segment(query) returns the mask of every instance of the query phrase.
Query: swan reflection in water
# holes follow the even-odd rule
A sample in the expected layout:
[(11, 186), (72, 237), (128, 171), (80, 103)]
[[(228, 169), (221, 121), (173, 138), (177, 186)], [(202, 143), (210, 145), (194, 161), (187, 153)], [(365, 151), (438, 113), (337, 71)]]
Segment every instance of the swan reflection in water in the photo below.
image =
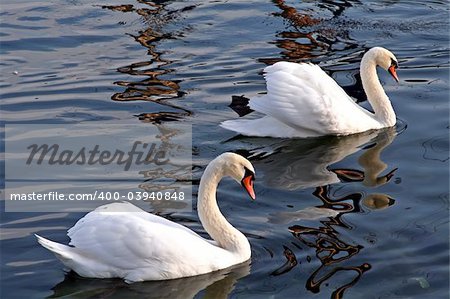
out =
[[(301, 188), (325, 186), (340, 182), (360, 182), (367, 187), (376, 187), (386, 184), (393, 176), (397, 168), (390, 169), (386, 174), (382, 174), (388, 167), (381, 159), (381, 154), (384, 149), (391, 144), (397, 134), (393, 127), (380, 131), (348, 136), (343, 138), (331, 139), (332, 144), (328, 143), (321, 144), (311, 150), (309, 156), (303, 156), (297, 160), (292, 160), (294, 153), (289, 151), (287, 158), (283, 157), (274, 158), (275, 167), (272, 163), (262, 164), (271, 168), (272, 172), (265, 172), (264, 182), (270, 186), (292, 191)], [(329, 205), (318, 207), (308, 207), (298, 211), (287, 212), (283, 211), (270, 214), (269, 223), (284, 224), (299, 220), (313, 220), (328, 217), (334, 217), (342, 212), (335, 206), (331, 207)], [(383, 209), (393, 204), (393, 199), (383, 193), (371, 193), (367, 194), (360, 194), (360, 203), (368, 209)], [(359, 156), (358, 162), (364, 170), (341, 168), (335, 168), (331, 166), (361, 149), (367, 145), (363, 153)], [(280, 167), (281, 163), (286, 163), (287, 167)]]
[[(261, 159), (260, 162), (267, 161), (255, 167), (266, 167), (272, 171), (264, 171), (266, 183), (276, 187), (291, 190), (309, 187), (315, 187), (312, 195), (320, 200), (321, 204), (292, 212), (281, 211), (270, 214), (267, 220), (271, 223), (281, 225), (289, 224), (288, 230), (296, 240), (305, 246), (314, 249), (316, 258), (320, 261), (320, 265), (309, 275), (305, 285), (306, 289), (314, 293), (319, 293), (322, 285), (331, 279), (339, 272), (351, 272), (353, 278), (345, 284), (338, 285), (332, 293), (330, 298), (342, 298), (345, 291), (356, 284), (365, 272), (373, 267), (368, 263), (351, 264), (350, 259), (364, 249), (363, 245), (347, 242), (338, 231), (355, 229), (351, 224), (347, 224), (343, 216), (350, 213), (362, 213), (366, 210), (383, 210), (393, 205), (396, 201), (387, 194), (379, 193), (353, 192), (344, 196), (335, 196), (336, 189), (340, 189), (343, 183), (358, 182), (369, 188), (380, 186), (389, 182), (397, 168), (392, 169), (386, 174), (382, 174), (388, 167), (380, 158), (382, 152), (394, 139), (396, 135), (395, 127), (384, 130), (340, 138), (331, 139), (327, 142), (322, 139), (320, 144), (313, 146), (314, 141), (299, 142), (298, 146), (288, 150), (278, 148), (275, 153)], [(357, 159), (363, 170), (354, 169), (334, 168), (333, 164), (356, 152), (362, 148), (363, 152)], [(285, 245), (286, 264), (274, 271), (271, 275), (280, 275), (293, 269), (297, 264), (295, 253)], [(295, 157), (295, 153), (304, 153), (302, 155)], [(311, 262), (311, 257), (307, 256), (307, 261)], [(313, 221), (318, 220), (318, 225)], [(286, 165), (283, 169), (282, 164)]]
[[(265, 185), (272, 188), (291, 191), (343, 182), (361, 181), (365, 186), (372, 187), (381, 186), (391, 179), (396, 169), (392, 169), (386, 175), (381, 174), (388, 167), (380, 158), (381, 153), (394, 139), (396, 135), (395, 127), (387, 129), (340, 137), (327, 137), (308, 139), (292, 139), (274, 143), (272, 138), (272, 144), (268, 146), (263, 145), (268, 139), (257, 140), (259, 138), (244, 138), (251, 142), (252, 146), (261, 142), (262, 146), (248, 150), (250, 158), (258, 171), (263, 175), (262, 179)], [(347, 157), (362, 150), (358, 162), (364, 170), (336, 168), (332, 166)]]
[(47, 298), (135, 298), (168, 298), (175, 299), (194, 298), (200, 291), (204, 290), (204, 298), (228, 298), (238, 280), (250, 274), (250, 260), (241, 264), (223, 270), (210, 273), (203, 275), (179, 279), (128, 284), (118, 279), (90, 279), (82, 278), (71, 272), (66, 275), (64, 280), (58, 284), (52, 289), (54, 293)]

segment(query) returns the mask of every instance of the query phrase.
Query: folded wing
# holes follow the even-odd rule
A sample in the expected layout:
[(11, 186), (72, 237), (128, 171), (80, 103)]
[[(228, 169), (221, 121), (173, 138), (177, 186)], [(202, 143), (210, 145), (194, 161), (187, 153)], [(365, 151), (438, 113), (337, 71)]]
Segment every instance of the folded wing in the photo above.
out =
[(302, 63), (279, 62), (264, 69), (268, 93), (263, 96), (252, 99), (249, 103), (250, 108), (267, 115), (297, 130), (306, 130), (317, 133), (318, 135), (344, 133), (348, 130), (354, 130), (354, 126), (360, 118), (367, 119), (367, 112), (352, 100), (338, 84), (317, 65)]

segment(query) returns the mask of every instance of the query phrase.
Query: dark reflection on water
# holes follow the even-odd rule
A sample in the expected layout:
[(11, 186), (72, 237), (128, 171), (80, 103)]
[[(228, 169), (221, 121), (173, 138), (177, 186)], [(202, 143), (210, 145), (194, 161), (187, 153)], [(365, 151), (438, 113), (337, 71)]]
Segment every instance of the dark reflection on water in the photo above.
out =
[(284, 256), (285, 256), (287, 260), (286, 263), (279, 268), (275, 270), (271, 273), (271, 275), (276, 276), (281, 275), (289, 271), (296, 266), (297, 266), (298, 262), (295, 255), (292, 251), (292, 250), (287, 247), (288, 246), (283, 245), (284, 251)]
[(66, 274), (65, 279), (52, 288), (53, 294), (46, 298), (120, 298), (124, 296), (127, 298), (170, 298), (179, 299), (192, 298), (201, 292), (202, 298), (210, 298), (225, 299), (230, 294), (238, 280), (250, 274), (250, 262), (245, 263), (223, 270), (208, 274), (182, 279), (178, 279), (165, 281), (147, 282), (128, 284), (116, 279), (86, 279), (78, 276), (72, 272)]
[[(174, 99), (181, 97), (186, 93), (180, 90), (179, 81), (159, 78), (173, 71), (170, 67), (172, 61), (160, 57), (163, 53), (156, 50), (156, 44), (167, 39), (176, 38), (170, 33), (162, 33), (161, 29), (164, 24), (171, 22), (178, 11), (172, 10), (167, 10), (164, 1), (157, 4), (149, 1), (138, 1), (141, 3), (147, 5), (152, 8), (144, 8), (136, 9), (132, 5), (102, 6), (102, 8), (123, 12), (134, 12), (141, 16), (146, 20), (150, 27), (139, 32), (138, 35), (130, 35), (142, 46), (148, 49), (147, 55), (151, 57), (147, 60), (136, 62), (129, 65), (118, 68), (118, 72), (134, 76), (140, 78), (136, 81), (117, 81), (113, 83), (126, 88), (124, 91), (113, 94), (111, 99), (115, 101), (150, 101), (182, 111), (163, 111), (142, 113), (137, 115), (140, 120), (145, 122), (160, 123), (166, 121), (175, 121), (180, 119), (184, 116), (190, 116), (193, 112), (165, 100)], [(183, 7), (182, 11), (188, 10)], [(139, 79), (143, 77), (148, 77), (144, 79)]]
[[(339, 266), (341, 263), (350, 259), (364, 248), (362, 245), (352, 245), (339, 238), (339, 234), (334, 227), (340, 227), (351, 230), (351, 226), (345, 223), (342, 216), (348, 213), (358, 213), (362, 212), (361, 205), (362, 195), (358, 193), (350, 194), (342, 198), (334, 199), (330, 197), (328, 187), (324, 187), (318, 187), (313, 194), (324, 203), (316, 208), (321, 209), (329, 209), (339, 211), (338, 215), (327, 220), (321, 220), (322, 227), (312, 227), (297, 225), (289, 227), (289, 231), (293, 234), (293, 236), (309, 247), (316, 249), (316, 257), (321, 261), (321, 266), (315, 270), (306, 282), (306, 288), (314, 293), (319, 293), (321, 285), (339, 271), (355, 271), (357, 276), (348, 283), (341, 286), (331, 294), (331, 298), (342, 298), (344, 291), (357, 283), (365, 271), (371, 270), (371, 266), (368, 262), (361, 265), (351, 266)], [(395, 202), (386, 195), (379, 195), (371, 197), (370, 204), (371, 208), (388, 207)], [(307, 240), (312, 238), (314, 240)]]

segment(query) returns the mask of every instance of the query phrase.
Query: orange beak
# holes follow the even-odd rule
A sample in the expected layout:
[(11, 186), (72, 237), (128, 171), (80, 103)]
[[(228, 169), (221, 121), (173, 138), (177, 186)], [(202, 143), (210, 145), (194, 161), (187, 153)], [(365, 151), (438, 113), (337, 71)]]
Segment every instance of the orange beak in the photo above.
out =
[(256, 200), (256, 196), (253, 188), (253, 184), (254, 178), (253, 174), (250, 174), (242, 179), (241, 183), (244, 188), (245, 188), (252, 200)]
[(391, 75), (396, 81), (397, 82), (399, 82), (399, 79), (397, 75), (395, 66), (393, 65), (389, 67), (388, 70), (388, 71)]

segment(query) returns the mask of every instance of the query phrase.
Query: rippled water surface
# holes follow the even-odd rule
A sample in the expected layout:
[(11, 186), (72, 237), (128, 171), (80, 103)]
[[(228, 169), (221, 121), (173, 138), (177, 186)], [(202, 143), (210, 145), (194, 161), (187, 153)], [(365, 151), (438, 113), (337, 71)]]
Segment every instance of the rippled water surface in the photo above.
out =
[[(38, 233), (56, 241), (67, 242), (66, 231), (83, 213), (6, 213), (2, 203), (1, 224), (1, 298), (183, 298), (196, 297), (219, 298), (228, 296), (235, 298), (448, 298), (449, 294), (449, 130), (449, 1), (153, 1), (21, 1), (3, 0), (0, 7), (1, 103), (3, 123), (146, 123), (162, 127), (169, 122), (182, 122), (193, 126), (194, 195), (201, 174), (208, 161), (224, 151), (235, 151), (249, 157), (257, 171), (256, 189), (257, 201), (250, 202), (234, 182), (227, 180), (221, 184), (218, 195), (222, 211), (233, 224), (247, 235), (252, 246), (252, 262), (231, 269), (199, 277), (163, 282), (151, 282), (128, 285), (118, 280), (92, 280), (64, 274), (61, 264), (48, 252), (37, 244), (33, 234)], [(242, 138), (217, 126), (221, 121), (238, 117), (228, 106), (233, 95), (252, 97), (266, 90), (261, 72), (265, 66), (281, 60), (318, 63), (367, 108), (359, 77), (359, 62), (363, 53), (372, 46), (383, 46), (393, 51), (399, 60), (399, 85), (380, 70), (380, 79), (397, 112), (398, 122), (396, 128), (339, 138), (296, 139)], [(162, 214), (204, 234), (195, 212), (164, 213), (162, 208)]]

